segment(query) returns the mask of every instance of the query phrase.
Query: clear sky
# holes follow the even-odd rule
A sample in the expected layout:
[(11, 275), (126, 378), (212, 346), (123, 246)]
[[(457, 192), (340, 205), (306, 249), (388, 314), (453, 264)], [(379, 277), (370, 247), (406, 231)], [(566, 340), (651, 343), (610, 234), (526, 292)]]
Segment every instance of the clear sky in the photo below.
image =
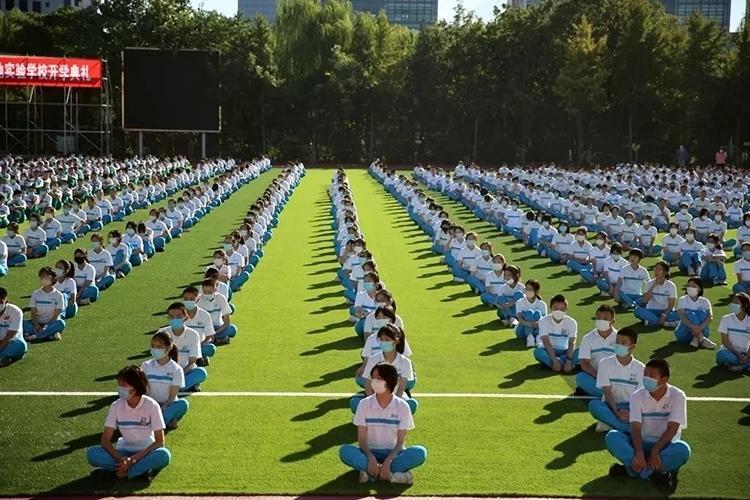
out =
[[(225, 15), (232, 16), (237, 12), (237, 0), (191, 0), (193, 5), (208, 10), (217, 10)], [(464, 5), (466, 9), (475, 11), (479, 17), (490, 17), (492, 14), (493, 6), (502, 4), (505, 0), (464, 0)], [(732, 8), (731, 23), (732, 31), (736, 31), (744, 14), (746, 4), (746, 0), (732, 0)], [(453, 9), (458, 2), (455, 0), (438, 0), (439, 10), (439, 18), (444, 19), (448, 19), (452, 17)]]

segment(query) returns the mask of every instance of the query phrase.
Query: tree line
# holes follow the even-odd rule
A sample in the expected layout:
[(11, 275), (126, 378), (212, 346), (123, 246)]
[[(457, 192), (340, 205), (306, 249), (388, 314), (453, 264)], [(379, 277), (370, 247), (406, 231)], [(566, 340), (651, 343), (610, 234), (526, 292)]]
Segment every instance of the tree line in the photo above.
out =
[[(43, 16), (12, 11), (0, 17), (0, 51), (7, 53), (105, 57), (109, 62), (110, 75), (120, 75), (120, 50), (132, 46), (214, 49), (222, 52), (221, 90), (222, 120), (221, 152), (245, 157), (264, 151), (276, 158), (300, 158), (309, 162), (356, 162), (379, 156), (391, 162), (452, 162), (460, 159), (488, 163), (550, 161), (604, 164), (631, 159), (671, 161), (678, 146), (683, 143), (697, 163), (708, 164), (719, 146), (728, 147), (736, 160), (750, 138), (750, 30), (745, 22), (738, 34), (730, 34), (696, 13), (682, 24), (652, 0), (604, 0), (595, 2), (548, 0), (533, 8), (509, 8), (484, 21), (459, 6), (450, 22), (443, 21), (416, 32), (388, 22), (387, 16), (354, 12), (349, 1), (280, 0), (274, 25), (261, 18), (230, 17), (192, 8), (188, 0), (106, 0), (84, 10), (63, 9)], [(133, 139), (115, 128), (114, 152), (123, 154), (133, 146)], [(114, 96), (119, 96), (119, 77), (112, 77)], [(119, 117), (120, 103), (115, 99), (115, 115)]]

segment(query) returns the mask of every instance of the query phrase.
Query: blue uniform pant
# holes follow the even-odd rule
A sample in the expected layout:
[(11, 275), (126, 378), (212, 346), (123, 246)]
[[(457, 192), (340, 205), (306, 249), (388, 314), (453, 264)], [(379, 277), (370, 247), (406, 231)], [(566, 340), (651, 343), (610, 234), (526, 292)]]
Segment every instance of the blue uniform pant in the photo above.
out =
[(233, 291), (237, 291), (248, 281), (250, 276), (248, 272), (244, 271), (232, 277), (229, 282), (230, 287)]
[[(427, 450), (421, 446), (411, 446), (401, 450), (391, 463), (391, 472), (399, 473), (408, 471), (421, 465), (426, 461), (427, 455)], [(352, 445), (343, 445), (339, 451), (339, 455), (342, 462), (355, 470), (367, 472), (368, 461), (367, 456), (358, 446)], [(392, 450), (370, 450), (377, 459), (379, 463), (382, 463)]]
[(575, 260), (571, 259), (567, 262), (567, 266), (570, 271), (577, 274), (581, 274), (583, 270), (591, 268), (591, 264), (583, 264)]
[(84, 290), (82, 291), (79, 297), (82, 300), (86, 299), (93, 303), (98, 299), (99, 293), (99, 288), (95, 285), (91, 284)]
[(191, 389), (197, 385), (203, 382), (207, 379), (207, 372), (204, 368), (200, 367), (195, 367), (185, 374), (185, 386), (179, 390), (186, 391)]
[(208, 342), (210, 343), (205, 343), (201, 345), (201, 354), (203, 358), (208, 358), (214, 356), (216, 353), (216, 346), (212, 343)]
[(741, 293), (750, 291), (750, 282), (743, 282), (741, 283), (736, 283), (732, 288), (733, 293), (738, 294), (736, 293)]
[(179, 421), (187, 412), (189, 408), (189, 403), (187, 399), (177, 399), (171, 403), (165, 408), (162, 411), (164, 420), (167, 426), (172, 425)]
[[(717, 350), (716, 355), (716, 361), (717, 365), (726, 367), (737, 366), (740, 364), (740, 359), (732, 352), (725, 348), (727, 347), (722, 346)], [(750, 372), (750, 359), (743, 367), (743, 371)]]
[(625, 307), (629, 308), (634, 308), (638, 306), (642, 303), (642, 295), (636, 294), (629, 294), (624, 292), (620, 289), (618, 296), (619, 300)]
[(582, 390), (588, 395), (596, 397), (601, 398), (603, 394), (603, 390), (596, 386), (596, 378), (587, 372), (583, 371), (577, 373), (575, 378), (576, 380), (576, 386)]
[[(533, 354), (535, 359), (549, 368), (552, 368), (553, 364), (552, 359), (547, 351), (546, 347), (538, 347), (534, 349)], [(562, 366), (568, 358), (567, 355), (567, 349), (555, 349), (555, 355)]]
[[(598, 421), (602, 422), (619, 431), (628, 435), (630, 431), (630, 426), (629, 422), (624, 422), (619, 419), (616, 414), (612, 411), (607, 402), (597, 399), (589, 402), (588, 408), (591, 415)], [(629, 409), (629, 404), (626, 402), (616, 404), (618, 409)]]
[[(529, 326), (524, 326), (519, 323), (516, 327), (516, 336), (522, 340), (526, 340), (527, 336), (531, 335), (535, 337), (538, 335), (538, 328), (533, 328)], [(541, 311), (535, 310), (526, 310), (521, 313), (521, 318), (525, 321), (539, 321), (543, 316)]]
[[(128, 471), (128, 478), (134, 478), (150, 472), (157, 472), (164, 468), (170, 463), (171, 454), (164, 446), (153, 450), (131, 467)], [(101, 446), (97, 445), (87, 449), (87, 457), (89, 464), (95, 467), (111, 471), (115, 470), (117, 464), (112, 456)], [(118, 450), (120, 454), (128, 456), (134, 455), (137, 452), (130, 452)]]
[(483, 282), (475, 276), (471, 275), (466, 280), (469, 285), (475, 293), (482, 294), (485, 290), (485, 286)]
[[(632, 444), (630, 435), (616, 430), (611, 430), (605, 437), (605, 443), (608, 450), (612, 455), (626, 467), (628, 472), (631, 477), (640, 477), (647, 480), (653, 473), (652, 469), (645, 468), (638, 473), (631, 469), (630, 465), (635, 455), (635, 450)], [(666, 472), (676, 472), (689, 460), (691, 453), (690, 448), (686, 442), (678, 440), (672, 442), (662, 449), (659, 454), (662, 462), (662, 469)], [(643, 446), (644, 453), (647, 457), (655, 443), (644, 441)]]
[[(227, 338), (231, 338), (235, 337), (238, 331), (236, 325), (230, 324), (225, 330), (219, 333), (216, 333), (215, 337), (222, 340)], [(216, 325), (213, 326), (216, 328)], [(230, 307), (232, 306), (230, 303)]]
[(62, 233), (61, 236), (61, 241), (64, 243), (68, 243), (76, 240), (76, 238), (77, 238), (75, 233), (71, 232), (72, 233)]
[(680, 270), (684, 273), (689, 273), (693, 272), (697, 274), (700, 267), (702, 259), (698, 252), (687, 252), (682, 254), (678, 262), (678, 266)]
[(61, 238), (53, 237), (55, 238), (47, 238), (45, 243), (49, 250), (50, 249), (55, 249), (60, 246), (62, 242)]
[(113, 266), (115, 271), (119, 271), (126, 275), (129, 274), (132, 269), (132, 265), (130, 263), (126, 258), (124, 250), (118, 250), (115, 255), (113, 259)]
[(489, 292), (485, 291), (485, 292), (481, 294), (480, 298), (482, 302), (486, 305), (495, 307), (494, 306), (496, 305), (498, 297), (495, 295)]
[(705, 262), (702, 268), (700, 276), (704, 283), (709, 283), (714, 284), (725, 283), (727, 278), (725, 269), (723, 263), (711, 261), (712, 262)]
[(644, 252), (645, 257), (646, 256), (656, 256), (660, 255), (662, 250), (662, 246), (657, 244), (656, 245), (646, 246), (640, 249)]
[(634, 311), (634, 315), (648, 326), (654, 326), (658, 325), (661, 314), (667, 311), (666, 322), (673, 322), (679, 319), (678, 313), (673, 310), (669, 311), (656, 309), (649, 309), (645, 307), (636, 307)]
[(100, 277), (96, 284), (99, 291), (104, 291), (115, 283), (115, 276), (107, 274)]
[(32, 253), (31, 257), (34, 258), (39, 258), (43, 257), (47, 255), (49, 251), (49, 247), (44, 243), (43, 243), (32, 248)]
[(63, 332), (65, 328), (65, 321), (61, 319), (57, 319), (52, 321), (45, 325), (43, 325), (43, 329), (41, 333), (35, 333), (33, 322), (30, 320), (23, 320), (23, 331), (25, 335), (35, 334), (37, 340), (45, 340), (51, 338), (57, 333)]
[(454, 277), (459, 279), (463, 281), (466, 281), (469, 277), (470, 275), (468, 271), (463, 269), (456, 266), (452, 268), (452, 273)]
[[(684, 343), (688, 343), (692, 341), (693, 337), (692, 332), (688, 326), (680, 322), (674, 331), (674, 334), (678, 341)], [(708, 315), (708, 311), (698, 310), (685, 310), (684, 314), (693, 325), (698, 325), (704, 322)], [(702, 331), (704, 337), (709, 337), (710, 333), (709, 326), (706, 326)]]
[(9, 267), (13, 267), (22, 266), (27, 262), (27, 256), (21, 253), (18, 253), (8, 257), (7, 261)]
[(0, 351), (0, 360), (9, 360), (14, 361), (19, 360), (24, 357), (28, 350), (28, 346), (24, 339), (13, 339), (2, 349)]
[(132, 253), (129, 260), (130, 264), (134, 267), (140, 266), (143, 262), (143, 258), (141, 254)]

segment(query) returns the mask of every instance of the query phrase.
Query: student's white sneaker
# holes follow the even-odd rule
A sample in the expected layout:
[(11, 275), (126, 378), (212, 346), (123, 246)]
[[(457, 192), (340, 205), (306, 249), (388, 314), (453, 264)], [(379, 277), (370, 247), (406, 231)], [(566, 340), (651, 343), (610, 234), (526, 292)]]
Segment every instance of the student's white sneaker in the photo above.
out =
[(741, 365), (733, 365), (729, 367), (728, 366), (728, 370), (732, 372), (739, 372), (743, 370), (743, 366)]
[(462, 279), (458, 277), (454, 277), (453, 281), (457, 283), (463, 283), (466, 282)]
[(368, 483), (370, 479), (368, 473), (365, 471), (359, 471), (359, 483)]
[(698, 337), (694, 336), (691, 340), (690, 342), (690, 346), (696, 348), (698, 348), (700, 345), (700, 340)]
[(90, 299), (81, 299), (79, 302), (79, 304), (83, 306), (84, 305), (90, 305)]
[(607, 432), (612, 429), (612, 427), (605, 423), (600, 421), (598, 421), (595, 428), (596, 432), (602, 433)]
[(712, 350), (716, 349), (717, 345), (716, 343), (712, 341), (708, 338), (704, 337), (700, 342), (700, 346), (706, 349)]
[(610, 296), (608, 292), (604, 291), (601, 291), (599, 295), (602, 297), (608, 297)]
[(406, 484), (410, 485), (413, 484), (413, 475), (411, 471), (400, 473), (391, 473), (390, 482), (396, 484)]
[(62, 339), (61, 333), (58, 332), (53, 335), (53, 339), (58, 341)]
[(526, 343), (526, 347), (535, 347), (536, 341), (535, 343), (535, 339), (533, 335), (529, 334), (530, 335), (527, 335)]
[(25, 339), (27, 341), (35, 341), (36, 339), (36, 335), (32, 334), (33, 335), (26, 336)]
[(514, 329), (518, 324), (518, 323), (517, 319), (513, 318), (509, 321), (509, 326), (513, 327)]

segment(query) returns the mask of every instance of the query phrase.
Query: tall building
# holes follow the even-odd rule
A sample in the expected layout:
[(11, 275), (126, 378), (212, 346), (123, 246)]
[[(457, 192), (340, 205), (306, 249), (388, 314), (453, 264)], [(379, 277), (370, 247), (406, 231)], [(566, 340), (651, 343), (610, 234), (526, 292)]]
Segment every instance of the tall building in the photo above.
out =
[(64, 7), (85, 8), (92, 5), (92, 0), (0, 0), (0, 10), (9, 11), (13, 9), (18, 9), (23, 12), (33, 12), (45, 14)]
[(674, 15), (681, 21), (685, 21), (695, 10), (699, 12), (709, 19), (715, 20), (721, 27), (728, 31), (730, 27), (731, 3), (732, 0), (660, 0), (667, 12)]
[(260, 15), (266, 18), (269, 23), (274, 23), (276, 15), (277, 5), (277, 0), (238, 0), (238, 12), (248, 17), (255, 17), (256, 15)]
[(418, 29), (423, 26), (435, 23), (437, 20), (438, 0), (352, 0), (354, 10), (368, 12), (376, 14), (384, 10), (390, 22), (403, 25), (413, 29)]

